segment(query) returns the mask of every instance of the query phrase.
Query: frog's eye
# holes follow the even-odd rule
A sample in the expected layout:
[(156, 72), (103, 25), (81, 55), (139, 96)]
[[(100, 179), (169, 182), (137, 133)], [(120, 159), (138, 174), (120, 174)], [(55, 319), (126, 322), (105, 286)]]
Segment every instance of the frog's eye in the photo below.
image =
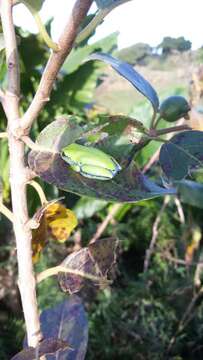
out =
[(113, 178), (114, 174), (111, 170), (97, 166), (89, 165), (82, 165), (80, 171), (81, 174), (86, 177), (94, 179), (104, 180), (108, 180)]

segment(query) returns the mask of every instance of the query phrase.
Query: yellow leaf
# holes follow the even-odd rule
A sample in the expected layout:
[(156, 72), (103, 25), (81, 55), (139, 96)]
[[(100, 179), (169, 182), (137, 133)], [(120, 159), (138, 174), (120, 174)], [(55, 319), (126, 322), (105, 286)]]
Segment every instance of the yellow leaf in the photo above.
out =
[(39, 260), (41, 251), (43, 250), (46, 244), (47, 234), (47, 223), (44, 215), (43, 215), (40, 220), (40, 223), (38, 228), (32, 230), (32, 259), (34, 264), (38, 262)]
[(32, 254), (33, 263), (39, 262), (40, 252), (44, 249), (48, 235), (50, 236), (59, 242), (65, 242), (68, 238), (73, 230), (77, 225), (77, 219), (74, 213), (61, 204), (52, 201), (39, 209), (33, 217), (34, 221), (38, 224), (37, 228), (32, 230), (32, 246), (33, 256)]
[(51, 205), (46, 209), (45, 215), (47, 222), (48, 229), (50, 233), (53, 238), (60, 242), (65, 242), (68, 238), (73, 229), (77, 226), (77, 219), (74, 213), (70, 210), (65, 208), (62, 204), (58, 203), (55, 203)]

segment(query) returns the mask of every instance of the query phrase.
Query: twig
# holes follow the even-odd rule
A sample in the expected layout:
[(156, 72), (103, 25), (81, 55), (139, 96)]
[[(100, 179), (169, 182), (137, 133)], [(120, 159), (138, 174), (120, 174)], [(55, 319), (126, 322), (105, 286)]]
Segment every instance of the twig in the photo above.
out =
[(28, 184), (32, 186), (36, 190), (38, 194), (42, 205), (44, 205), (48, 202), (46, 198), (45, 194), (41, 186), (40, 185), (40, 184), (33, 180), (29, 181)]
[(61, 272), (65, 273), (69, 273), (71, 274), (80, 276), (85, 278), (96, 282), (99, 283), (105, 282), (110, 283), (110, 281), (109, 281), (105, 278), (98, 277), (88, 273), (86, 273), (80, 270), (68, 268), (61, 265), (54, 267), (45, 270), (37, 275), (37, 283), (39, 283), (49, 277), (56, 275)]
[(187, 125), (176, 125), (178, 126), (173, 126), (169, 128), (157, 130), (155, 129), (150, 129), (148, 134), (153, 140), (154, 136), (156, 138), (158, 136), (172, 133), (173, 132), (184, 131), (188, 130), (192, 130), (192, 128)]
[(180, 201), (176, 196), (174, 200), (174, 201), (177, 208), (178, 213), (181, 224), (185, 224), (185, 217), (184, 212)]
[(143, 168), (142, 173), (145, 174), (152, 166), (156, 161), (158, 161), (159, 158), (160, 148), (158, 148), (157, 151), (156, 151), (145, 165)]
[(113, 205), (110, 212), (109, 213), (105, 218), (101, 224), (99, 226), (96, 232), (90, 241), (90, 243), (92, 243), (99, 239), (102, 234), (105, 230), (108, 225), (114, 217), (117, 212), (122, 205), (118, 203), (118, 204)]
[(170, 198), (171, 197), (167, 196), (164, 199), (164, 201), (160, 210), (154, 222), (152, 229), (152, 236), (148, 250), (147, 249), (146, 254), (144, 262), (144, 272), (146, 272), (148, 270), (151, 257), (153, 253), (158, 235), (159, 233), (159, 229), (158, 227), (160, 223), (162, 215), (170, 200)]
[(200, 298), (202, 297), (203, 293), (203, 287), (201, 287), (198, 292), (199, 293), (194, 294), (193, 298), (192, 299), (182, 317), (179, 323), (176, 331), (174, 336), (171, 339), (168, 346), (167, 353), (170, 353), (171, 350), (176, 341), (178, 334), (183, 331), (183, 330), (186, 326), (191, 320), (194, 317), (195, 313), (195, 307)]
[(11, 222), (14, 222), (14, 216), (12, 212), (2, 203), (0, 203), (0, 213), (1, 213), (7, 217)]
[(93, 1), (94, 0), (77, 0), (73, 8), (69, 21), (64, 30), (58, 42), (60, 50), (56, 53), (52, 53), (47, 64), (42, 76), (39, 86), (35, 95), (28, 109), (24, 115), (21, 120), (21, 127), (24, 129), (29, 129), (41, 110), (49, 99), (50, 94), (58, 73), (61, 67), (67, 56), (70, 52), (72, 48), (77, 35), (78, 30), (81, 23), (85, 17)]

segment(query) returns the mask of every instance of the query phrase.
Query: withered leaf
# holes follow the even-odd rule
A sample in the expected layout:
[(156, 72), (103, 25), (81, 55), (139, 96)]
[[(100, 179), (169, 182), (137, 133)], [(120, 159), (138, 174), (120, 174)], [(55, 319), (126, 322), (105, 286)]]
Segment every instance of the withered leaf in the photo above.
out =
[(106, 277), (108, 273), (116, 262), (116, 252), (118, 244), (118, 241), (114, 238), (108, 238), (104, 239), (99, 239), (96, 241), (88, 245), (88, 248), (90, 256), (93, 260), (98, 268), (102, 276)]
[(116, 254), (117, 240), (110, 238), (106, 239), (101, 239), (78, 251), (71, 254), (60, 264), (66, 268), (76, 270), (81, 272), (81, 275), (77, 275), (63, 272), (59, 273), (58, 278), (59, 283), (62, 290), (71, 294), (80, 291), (83, 286), (91, 281), (95, 285), (100, 285), (108, 283), (107, 276), (108, 272), (110, 271), (116, 260)]
[[(76, 252), (74, 252), (70, 255), (66, 257), (66, 259), (60, 264), (63, 266), (70, 269), (77, 270), (89, 275), (98, 276), (98, 278), (100, 274), (96, 268), (95, 263), (91, 258), (89, 254), (88, 248), (84, 248)], [(71, 294), (75, 293), (81, 290), (81, 289), (88, 280), (84, 277), (77, 275), (69, 273), (59, 273), (58, 278), (59, 283), (61, 288), (64, 292), (68, 292)]]
[(38, 359), (41, 356), (50, 354), (54, 354), (59, 351), (67, 350), (68, 348), (71, 349), (68, 343), (67, 342), (60, 339), (50, 338), (46, 338), (48, 339), (45, 339), (40, 343), (38, 348), (36, 348), (30, 347), (26, 348), (14, 356), (11, 360), (35, 360), (38, 355)]

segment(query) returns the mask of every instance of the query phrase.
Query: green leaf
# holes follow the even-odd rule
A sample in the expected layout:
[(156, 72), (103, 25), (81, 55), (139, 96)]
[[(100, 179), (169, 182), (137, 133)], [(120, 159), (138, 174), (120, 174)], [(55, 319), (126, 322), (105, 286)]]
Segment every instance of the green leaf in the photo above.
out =
[(101, 210), (106, 206), (107, 202), (99, 199), (95, 199), (84, 197), (83, 197), (79, 199), (73, 210), (76, 215), (77, 219), (91, 218), (94, 214)]
[(200, 184), (194, 181), (186, 180), (182, 180), (182, 181), (178, 183), (178, 192), (180, 195), (180, 197), (183, 202), (196, 207), (203, 209), (203, 184)]
[[(83, 196), (99, 198), (105, 200), (115, 202), (135, 202), (174, 192), (174, 190), (162, 188), (151, 181), (144, 176), (133, 166), (124, 169), (111, 180), (103, 181), (87, 178), (72, 170), (70, 166), (61, 158), (60, 154), (53, 153), (45, 151), (32, 151), (29, 155), (29, 164), (32, 170), (44, 180), (66, 191), (72, 192)], [(39, 136), (38, 143), (42, 145), (58, 151), (63, 147), (76, 140), (77, 130), (74, 129), (75, 138), (69, 134), (72, 132), (71, 124), (64, 119), (55, 121), (45, 129)], [(126, 142), (123, 144), (123, 137), (109, 136), (110, 141), (108, 143), (108, 137), (97, 144), (103, 151), (112, 156), (117, 160), (122, 163), (126, 161), (126, 156), (129, 152), (129, 145), (127, 142), (128, 137), (124, 137)], [(113, 155), (117, 153), (117, 158)]]
[(55, 307), (44, 310), (41, 315), (40, 318), (42, 332), (45, 339), (50, 336), (54, 337), (58, 337), (64, 341), (67, 341), (70, 346), (71, 346), (72, 350), (67, 350), (60, 355), (56, 355), (50, 358), (54, 360), (59, 359), (84, 359), (86, 354), (88, 338), (88, 325), (87, 316), (82, 303), (81, 299), (77, 296), (73, 295), (66, 300), (62, 303), (56, 305)]
[(93, 52), (97, 50), (107, 52), (111, 52), (113, 48), (117, 45), (118, 32), (114, 32), (108, 36), (90, 45), (86, 45), (82, 47), (78, 47), (73, 49), (64, 64), (62, 68), (65, 72), (69, 74), (73, 72), (78, 69), (79, 66), (81, 66), (82, 62)]
[(23, 3), (29, 8), (33, 11), (35, 12), (39, 12), (41, 9), (45, 0), (21, 0), (22, 4)]
[(63, 147), (72, 143), (77, 139), (79, 138), (83, 131), (83, 129), (78, 125), (77, 125), (75, 120), (73, 116), (62, 116), (57, 120), (52, 122), (47, 126), (44, 129), (39, 135), (37, 139), (37, 143), (42, 146), (46, 148), (50, 149), (50, 151), (60, 151)]
[(99, 60), (103, 61), (109, 65), (127, 80), (143, 95), (150, 101), (154, 109), (154, 111), (158, 111), (159, 105), (159, 100), (156, 92), (152, 85), (130, 65), (107, 54), (103, 53), (95, 53), (89, 56), (89, 60)]
[(203, 166), (203, 132), (199, 131), (187, 131), (178, 134), (173, 137), (162, 146), (160, 152), (160, 157), (159, 159), (162, 169), (168, 178), (174, 180), (180, 180), (184, 178), (188, 174), (191, 169), (197, 168)]

